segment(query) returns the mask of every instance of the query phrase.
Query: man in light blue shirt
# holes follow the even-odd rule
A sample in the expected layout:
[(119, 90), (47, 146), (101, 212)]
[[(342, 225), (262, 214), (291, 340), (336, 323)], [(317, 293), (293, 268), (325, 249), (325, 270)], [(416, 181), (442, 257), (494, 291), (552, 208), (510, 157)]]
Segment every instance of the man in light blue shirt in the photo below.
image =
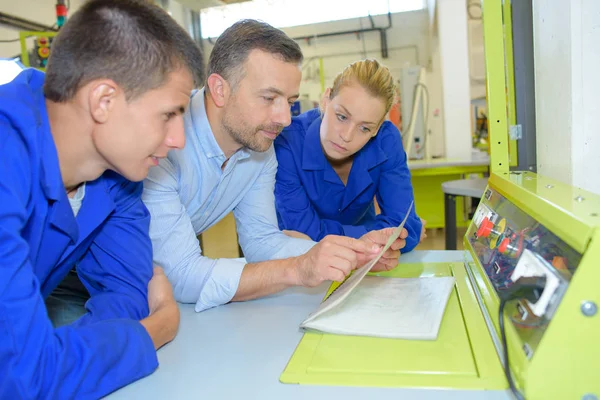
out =
[[(302, 56), (299, 46), (282, 32), (264, 23), (247, 20), (236, 23), (220, 36), (211, 53), (208, 77), (205, 88), (192, 94), (190, 105), (184, 116), (187, 144), (184, 150), (173, 152), (152, 170), (144, 184), (143, 199), (152, 216), (150, 230), (155, 262), (163, 267), (174, 288), (175, 297), (180, 302), (196, 304), (197, 312), (232, 301), (248, 300), (273, 293), (294, 285), (315, 286), (326, 280), (342, 280), (355, 268), (376, 255), (391, 233), (391, 229), (372, 232), (359, 240), (340, 236), (328, 236), (319, 243), (287, 236), (279, 230), (274, 205), (274, 187), (277, 163), (272, 143), (282, 129), (291, 123), (290, 106), (297, 99), (301, 76), (300, 67)], [(210, 259), (202, 255), (197, 236), (233, 211), (236, 220), (238, 235), (246, 260), (232, 259)], [(379, 270), (395, 267), (404, 239), (399, 239), (380, 261)]]

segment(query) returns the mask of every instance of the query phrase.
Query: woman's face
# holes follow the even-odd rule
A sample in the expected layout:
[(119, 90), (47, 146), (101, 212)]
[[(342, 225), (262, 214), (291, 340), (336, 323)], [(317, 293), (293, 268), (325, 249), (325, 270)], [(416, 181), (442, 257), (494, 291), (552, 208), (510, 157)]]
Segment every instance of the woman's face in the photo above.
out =
[(360, 150), (377, 132), (384, 118), (386, 110), (384, 100), (373, 96), (357, 83), (353, 83), (343, 87), (333, 99), (329, 98), (329, 90), (325, 93), (323, 103), (324, 110), (320, 133), (321, 145), (328, 159), (336, 161), (342, 161), (350, 157)]

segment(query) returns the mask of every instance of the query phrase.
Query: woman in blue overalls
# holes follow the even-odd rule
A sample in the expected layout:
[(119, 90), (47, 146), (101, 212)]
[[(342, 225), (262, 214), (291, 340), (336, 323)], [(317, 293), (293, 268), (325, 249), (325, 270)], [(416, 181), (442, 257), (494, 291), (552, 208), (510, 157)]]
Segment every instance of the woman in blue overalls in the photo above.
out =
[[(278, 165), (275, 189), (275, 199), (280, 229), (293, 236), (307, 236), (316, 241), (329, 234), (342, 235), (359, 238), (366, 232), (399, 225), (414, 198), (409, 169), (399, 130), (390, 122), (384, 120), (394, 100), (396, 93), (393, 77), (388, 69), (374, 60), (362, 60), (349, 65), (335, 78), (333, 87), (326, 90), (320, 109), (311, 110), (293, 118), (291, 125), (284, 129), (275, 142)], [(423, 222), (417, 215), (414, 206), (405, 225), (408, 234), (403, 252), (411, 251), (424, 236)], [(374, 197), (382, 212), (377, 216), (375, 212)]]

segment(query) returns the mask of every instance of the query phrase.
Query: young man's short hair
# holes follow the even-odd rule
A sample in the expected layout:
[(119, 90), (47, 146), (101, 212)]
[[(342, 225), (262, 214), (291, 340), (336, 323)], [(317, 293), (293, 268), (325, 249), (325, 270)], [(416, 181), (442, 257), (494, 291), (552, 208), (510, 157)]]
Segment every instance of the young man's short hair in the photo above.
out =
[(132, 99), (163, 84), (170, 72), (182, 67), (188, 69), (193, 76), (196, 86), (201, 85), (204, 79), (204, 65), (201, 51), (185, 30), (162, 9), (148, 1), (142, 0), (90, 0), (70, 17), (59, 33), (54, 41), (48, 64), (44, 88), (45, 98), (57, 102), (65, 102), (71, 99), (82, 86), (95, 79), (109, 78), (122, 87), (128, 100)]

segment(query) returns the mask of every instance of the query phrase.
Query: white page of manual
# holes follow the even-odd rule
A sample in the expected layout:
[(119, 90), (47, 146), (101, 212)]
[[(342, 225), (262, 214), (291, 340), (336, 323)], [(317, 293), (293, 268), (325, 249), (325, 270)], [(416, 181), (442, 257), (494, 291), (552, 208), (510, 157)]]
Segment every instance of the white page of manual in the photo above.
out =
[(332, 309), (309, 321), (305, 321), (301, 326), (305, 329), (337, 334), (420, 340), (436, 340), (447, 303), (455, 283), (455, 277), (396, 278), (365, 276), (345, 300)]
[(386, 251), (390, 248), (394, 241), (398, 238), (409, 215), (413, 205), (413, 202), (411, 202), (404, 218), (400, 225), (394, 229), (385, 246), (380, 251), (376, 257), (368, 263), (356, 270), (329, 295), (314, 312), (309, 315), (305, 321), (301, 325), (301, 329), (307, 323), (341, 304), (379, 260)]

